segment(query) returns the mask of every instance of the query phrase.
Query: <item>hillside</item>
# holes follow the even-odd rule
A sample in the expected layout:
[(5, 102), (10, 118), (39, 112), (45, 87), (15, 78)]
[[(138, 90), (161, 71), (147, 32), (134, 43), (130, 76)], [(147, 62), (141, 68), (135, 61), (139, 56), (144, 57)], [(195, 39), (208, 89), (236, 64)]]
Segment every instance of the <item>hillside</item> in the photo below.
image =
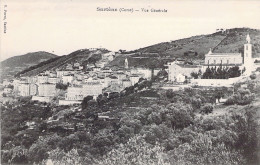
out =
[(47, 60), (48, 60), (58, 56), (57, 55), (50, 53), (42, 51), (38, 51), (40, 52), (36, 52), (28, 53), (24, 55), (16, 56), (9, 58), (5, 60), (0, 63), (2, 73), (2, 78), (14, 75), (15, 74), (20, 71), (25, 69), (29, 67), (40, 63)]
[[(204, 35), (200, 35), (173, 41), (169, 42), (165, 42), (146, 47), (131, 51), (118, 53), (113, 61), (107, 64), (107, 66), (117, 66), (122, 67), (126, 58), (128, 58), (129, 66), (138, 67), (158, 67), (162, 68), (167, 62), (172, 61), (176, 58), (197, 63), (203, 62), (204, 57), (207, 52), (211, 49), (215, 52), (229, 53), (232, 52), (239, 52), (243, 53), (243, 46), (246, 41), (246, 35), (250, 33), (251, 41), (253, 48), (253, 57), (260, 57), (260, 30), (255, 29), (243, 28), (236, 28), (232, 29), (228, 29), (224, 31), (220, 31), (212, 34)], [(101, 59), (100, 55), (109, 51), (105, 49), (92, 50), (86, 49), (81, 49), (66, 55), (51, 59), (48, 61), (39, 64), (25, 70), (16, 75), (21, 76), (28, 76), (35, 75), (44, 71), (64, 68), (68, 64), (73, 64), (74, 62), (78, 62), (84, 66), (88, 63), (88, 59), (91, 57), (95, 58), (97, 61)]]
[(65, 69), (66, 65), (68, 64), (72, 64), (76, 62), (81, 63), (79, 64), (84, 65), (88, 63), (87, 61), (92, 57), (99, 57), (98, 61), (99, 60), (102, 53), (106, 53), (109, 51), (107, 50), (92, 50), (92, 51), (88, 49), (80, 49), (82, 50), (78, 50), (67, 55), (57, 57), (41, 63), (37, 65), (31, 67), (18, 73), (17, 76), (31, 76), (36, 75), (44, 71), (49, 70), (61, 69)]
[[(117, 57), (115, 60), (110, 63), (111, 66), (116, 65), (123, 65), (126, 57), (129, 59), (138, 57), (139, 58), (146, 58), (148, 61), (155, 58), (159, 59), (164, 63), (167, 61), (171, 61), (176, 58), (184, 59), (188, 61), (200, 62), (204, 59), (204, 55), (212, 48), (213, 52), (231, 53), (232, 52), (243, 52), (243, 46), (246, 41), (246, 35), (250, 33), (251, 41), (253, 48), (253, 57), (260, 57), (260, 30), (255, 29), (243, 28), (236, 28), (232, 29), (228, 29), (223, 32), (217, 32), (212, 34), (206, 35), (193, 36), (191, 37), (173, 41), (161, 43), (131, 51), (122, 53), (122, 55)], [(135, 66), (144, 64), (138, 60), (134, 60), (135, 62), (129, 65)]]

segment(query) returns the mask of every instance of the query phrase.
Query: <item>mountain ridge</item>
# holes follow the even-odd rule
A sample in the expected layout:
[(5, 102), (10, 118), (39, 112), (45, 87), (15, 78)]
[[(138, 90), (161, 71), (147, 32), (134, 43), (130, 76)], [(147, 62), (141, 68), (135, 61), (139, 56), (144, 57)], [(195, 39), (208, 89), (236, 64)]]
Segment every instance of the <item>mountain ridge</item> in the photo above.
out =
[[(215, 52), (229, 53), (233, 53), (235, 52), (243, 54), (243, 47), (246, 42), (246, 35), (250, 34), (251, 38), (251, 42), (253, 46), (253, 57), (260, 57), (260, 29), (240, 28), (233, 28), (215, 32), (211, 34), (193, 36), (168, 42), (163, 42), (149, 46), (130, 51), (121, 51), (117, 52), (115, 58), (105, 66), (111, 67), (114, 66), (123, 67), (125, 59), (128, 58), (129, 62), (129, 66), (138, 67), (163, 67), (167, 62), (172, 61), (177, 58), (180, 59), (195, 63), (199, 63), (203, 62), (204, 57), (208, 52), (211, 48)], [(53, 59), (48, 63), (44, 62), (27, 69), (17, 74), (20, 76), (32, 76), (42, 72), (43, 71), (56, 69), (63, 68), (65, 64), (77, 62), (79, 61), (87, 65), (89, 57), (98, 57), (94, 55), (100, 56), (100, 54), (110, 52), (106, 49), (98, 49), (94, 50), (86, 49), (81, 49), (71, 53), (67, 55), (57, 57)], [(101, 60), (100, 57), (96, 59)]]
[(4, 78), (12, 76), (18, 72), (27, 68), (28, 67), (35, 65), (50, 59), (53, 58), (57, 57), (57, 55), (48, 52), (42, 51), (36, 51), (38, 52), (33, 52), (27, 53), (23, 55), (19, 55), (11, 57), (0, 62), (1, 74), (1, 79)]

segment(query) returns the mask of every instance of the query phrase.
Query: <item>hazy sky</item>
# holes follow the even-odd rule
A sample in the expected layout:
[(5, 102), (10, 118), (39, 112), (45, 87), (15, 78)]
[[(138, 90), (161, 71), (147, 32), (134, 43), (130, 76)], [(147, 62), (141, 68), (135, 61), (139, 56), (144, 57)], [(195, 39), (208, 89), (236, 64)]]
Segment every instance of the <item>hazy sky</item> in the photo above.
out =
[[(166, 1), (140, 0), (123, 1), (95, 0), (92, 1), (84, 0), (1, 0), (1, 60), (17, 55), (21, 55), (29, 52), (42, 51), (51, 52), (58, 55), (63, 55), (79, 49), (97, 47), (101, 47), (116, 51), (120, 49), (131, 50), (161, 42), (165, 42), (195, 35), (213, 33), (218, 28), (250, 27), (260, 29), (260, 1), (249, 0), (245, 1), (241, 0), (232, 1), (224, 0), (194, 0), (190, 1), (184, 0)], [(140, 12), (103, 12), (97, 11), (97, 7), (106, 8), (104, 7), (118, 8), (133, 8)], [(168, 13), (147, 13), (141, 12), (141, 8), (152, 9), (166, 9)], [(4, 22), (7, 22), (6, 27), (6, 33), (3, 33), (4, 27)], [(3, 19), (6, 14), (6, 20)]]

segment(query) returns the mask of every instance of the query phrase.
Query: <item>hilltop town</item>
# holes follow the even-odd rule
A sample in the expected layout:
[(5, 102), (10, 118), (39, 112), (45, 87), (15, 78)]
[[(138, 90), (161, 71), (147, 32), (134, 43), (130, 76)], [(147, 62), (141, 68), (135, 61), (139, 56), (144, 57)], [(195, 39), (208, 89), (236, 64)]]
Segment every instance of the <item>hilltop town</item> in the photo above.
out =
[[(52, 102), (58, 105), (67, 105), (80, 104), (85, 97), (90, 96), (95, 100), (101, 95), (109, 96), (115, 94), (119, 95), (128, 88), (144, 81), (152, 81), (157, 75), (168, 74), (168, 77), (163, 77), (165, 81), (169, 81), (163, 85), (182, 88), (184, 85), (191, 87), (195, 85), (204, 86), (229, 86), (251, 75), (255, 71), (257, 66), (254, 62), (260, 59), (252, 57), (252, 46), (250, 37), (248, 33), (245, 41), (244, 48), (244, 55), (241, 53), (213, 53), (211, 49), (205, 56), (205, 61), (197, 65), (191, 62), (176, 59), (160, 68), (156, 68), (156, 65), (151, 65), (147, 67), (137, 67), (129, 64), (134, 60), (143, 60), (139, 57), (129, 58), (129, 54), (125, 54), (124, 65), (120, 67), (107, 65), (118, 56), (120, 56), (120, 53), (112, 52), (105, 49), (97, 49), (79, 50), (79, 52), (89, 52), (87, 57), (80, 60), (68, 61), (62, 65), (58, 66), (56, 65), (50, 69), (42, 69), (41, 72), (36, 72), (38, 68), (19, 73), (16, 79), (9, 80), (5, 79), (2, 85), (4, 88), (2, 95), (6, 96), (13, 95), (25, 97), (31, 96), (33, 101), (45, 102), (48, 103)], [(81, 60), (87, 58), (84, 62)]]

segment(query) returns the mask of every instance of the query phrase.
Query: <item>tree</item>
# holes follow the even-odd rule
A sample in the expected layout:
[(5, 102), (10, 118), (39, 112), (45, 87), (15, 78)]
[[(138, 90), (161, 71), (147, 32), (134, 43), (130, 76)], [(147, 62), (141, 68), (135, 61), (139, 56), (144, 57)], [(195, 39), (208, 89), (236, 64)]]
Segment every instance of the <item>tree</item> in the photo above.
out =
[(109, 165), (130, 164), (146, 164), (169, 165), (170, 163), (167, 158), (166, 154), (163, 151), (163, 147), (160, 146), (156, 144), (157, 145), (151, 145), (145, 142), (143, 138), (139, 136), (136, 136), (132, 138), (125, 144), (121, 144), (115, 149), (114, 149), (105, 155), (102, 160), (97, 161), (97, 164), (104, 165), (104, 164)]
[(92, 164), (93, 162), (92, 155), (89, 154), (89, 153), (83, 157), (80, 156), (78, 151), (77, 149), (73, 149), (68, 152), (63, 152), (65, 151), (58, 148), (57, 149), (50, 151), (48, 159), (45, 160), (41, 163), (44, 164), (53, 164), (57, 165), (74, 164), (80, 165), (87, 164)]
[(166, 91), (166, 96), (168, 99), (172, 99), (174, 97), (174, 93), (173, 90), (169, 89)]
[(212, 138), (208, 135), (199, 134), (199, 136), (190, 143), (192, 144), (185, 143), (176, 148), (172, 151), (169, 153), (170, 159), (171, 162), (175, 162), (177, 164), (187, 164), (191, 165), (210, 164), (222, 164), (229, 165), (242, 164), (245, 162), (240, 152), (234, 151), (229, 149), (222, 143), (215, 144), (212, 142)]
[(172, 127), (174, 129), (182, 129), (190, 125), (191, 124), (193, 124), (193, 120), (194, 116), (192, 107), (189, 106), (182, 103), (178, 103), (176, 104), (171, 104), (167, 105), (165, 110), (162, 115), (163, 121), (165, 121), (167, 125)]
[(234, 95), (229, 97), (225, 103), (225, 105), (231, 105), (235, 104), (244, 105), (250, 104), (255, 98), (255, 94), (250, 92), (249, 90), (239, 89)]
[(218, 99), (218, 102), (220, 102), (220, 100), (223, 96), (224, 98), (224, 94), (223, 90), (216, 89), (214, 92), (215, 99)]
[(57, 147), (58, 142), (61, 141), (61, 138), (56, 134), (52, 135), (43, 137), (39, 137), (39, 139), (29, 148), (28, 155), (29, 162), (34, 163), (34, 162), (37, 163), (48, 158), (48, 152)]
[(256, 108), (252, 108), (252, 107), (246, 109), (246, 113), (244, 114), (233, 114), (232, 117), (233, 118), (235, 122), (235, 126), (234, 130), (237, 134), (238, 135), (238, 139), (236, 142), (236, 146), (237, 148), (242, 150), (243, 152), (242, 153), (246, 159), (247, 160), (246, 164), (259, 164), (259, 151), (260, 153), (259, 144), (259, 140), (260, 134), (259, 130), (260, 130), (258, 122), (258, 117), (257, 113), (258, 109)]
[(86, 98), (85, 96), (81, 104), (82, 108), (82, 110), (86, 109), (88, 105), (88, 102), (91, 100), (93, 100), (93, 96), (87, 96)]
[(193, 79), (198, 79), (201, 74), (201, 69), (200, 72), (196, 73), (197, 72), (192, 72), (191, 75), (191, 77), (195, 78)]
[(202, 78), (205, 79), (224, 79), (238, 77), (241, 75), (241, 71), (238, 66), (236, 66), (229, 68), (223, 68), (221, 64), (220, 65), (217, 69), (215, 65), (215, 67), (211, 67), (211, 69), (208, 65), (208, 67), (204, 73), (203, 72)]
[(6, 87), (13, 89), (12, 90), (14, 89), (14, 86), (10, 84)]
[(66, 90), (67, 90), (67, 89), (69, 85), (68, 84), (58, 83), (57, 82), (56, 87), (57, 89)]
[(232, 67), (228, 70), (229, 78), (239, 77), (241, 75), (241, 71), (238, 66), (234, 66), (236, 67)]
[(204, 105), (201, 109), (201, 113), (203, 113), (208, 114), (213, 112), (213, 106), (211, 104), (208, 104)]
[(9, 163), (12, 164), (27, 164), (28, 162), (28, 150), (26, 149), (22, 146), (16, 146), (12, 148), (8, 151), (8, 150), (1, 151), (1, 157), (2, 163), (6, 163), (5, 162), (9, 164)]
[(252, 80), (256, 79), (256, 75), (255, 74), (251, 74), (250, 76), (251, 80)]

